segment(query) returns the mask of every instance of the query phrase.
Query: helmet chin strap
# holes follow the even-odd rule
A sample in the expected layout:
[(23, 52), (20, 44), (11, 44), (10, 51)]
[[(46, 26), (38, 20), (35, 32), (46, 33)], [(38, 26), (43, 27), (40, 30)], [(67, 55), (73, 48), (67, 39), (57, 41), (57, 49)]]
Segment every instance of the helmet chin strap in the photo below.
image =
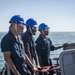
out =
[(15, 31), (17, 34), (17, 24), (15, 22)]
[(41, 30), (41, 31), (43, 35), (44, 40), (46, 37), (46, 36), (43, 30)]
[(33, 36), (33, 33), (30, 26), (29, 27), (30, 32)]

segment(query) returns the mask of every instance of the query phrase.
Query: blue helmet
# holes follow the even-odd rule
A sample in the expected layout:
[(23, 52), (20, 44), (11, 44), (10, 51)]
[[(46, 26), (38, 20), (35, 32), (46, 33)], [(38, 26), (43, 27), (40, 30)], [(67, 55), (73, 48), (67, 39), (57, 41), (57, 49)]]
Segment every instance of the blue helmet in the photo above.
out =
[(26, 22), (26, 26), (32, 26), (37, 25), (37, 23), (33, 18), (29, 18)]
[(48, 25), (44, 24), (46, 23), (41, 23), (38, 28), (38, 30), (44, 29), (48, 29), (49, 28)]
[(9, 23), (15, 22), (19, 22), (25, 24), (24, 21), (23, 17), (22, 17), (19, 15), (15, 15), (10, 19)]

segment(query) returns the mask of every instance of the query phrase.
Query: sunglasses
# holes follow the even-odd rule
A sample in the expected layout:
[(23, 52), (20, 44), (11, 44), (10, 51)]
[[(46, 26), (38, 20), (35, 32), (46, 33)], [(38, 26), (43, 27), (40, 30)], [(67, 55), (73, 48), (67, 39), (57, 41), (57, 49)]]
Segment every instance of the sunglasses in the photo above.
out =
[(17, 25), (23, 28), (24, 28), (24, 24), (22, 23), (17, 23)]
[(37, 28), (38, 27), (34, 26), (33, 25), (32, 30), (37, 30)]
[(49, 31), (49, 28), (45, 28), (44, 31)]

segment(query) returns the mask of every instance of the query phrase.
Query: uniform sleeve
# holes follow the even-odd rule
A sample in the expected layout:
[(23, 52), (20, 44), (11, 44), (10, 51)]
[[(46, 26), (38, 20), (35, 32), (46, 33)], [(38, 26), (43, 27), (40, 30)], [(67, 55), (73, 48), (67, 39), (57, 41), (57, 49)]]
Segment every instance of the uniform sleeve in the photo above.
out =
[(29, 37), (25, 35), (22, 37), (22, 38), (24, 45), (27, 43), (29, 43)]
[(1, 50), (2, 52), (6, 51), (10, 51), (11, 50), (11, 46), (9, 45), (11, 45), (10, 40), (6, 37), (7, 38), (3, 38), (1, 42)]
[(34, 42), (36, 43), (36, 51), (39, 57), (40, 55), (41, 57), (41, 52), (42, 48), (41, 43), (38, 41)]
[(51, 51), (54, 51), (54, 45), (53, 45), (51, 40), (50, 39)]

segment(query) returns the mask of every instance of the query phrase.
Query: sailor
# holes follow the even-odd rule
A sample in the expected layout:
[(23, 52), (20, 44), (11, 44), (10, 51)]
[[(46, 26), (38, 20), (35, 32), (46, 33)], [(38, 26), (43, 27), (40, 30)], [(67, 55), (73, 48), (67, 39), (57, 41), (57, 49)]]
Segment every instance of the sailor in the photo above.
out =
[[(41, 68), (40, 67), (38, 57), (37, 55), (35, 45), (36, 47), (33, 35), (35, 35), (37, 30), (37, 23), (33, 18), (29, 18), (26, 22), (26, 32), (24, 33), (22, 37), (24, 44), (26, 50), (25, 50), (27, 55), (28, 55), (29, 58), (32, 62), (33, 64), (33, 58), (35, 60), (37, 67)], [(29, 66), (28, 67), (31, 71), (33, 75), (33, 72)]]
[(34, 72), (36, 69), (31, 62), (25, 53), (25, 51), (22, 39), (21, 38), (19, 35), (23, 33), (24, 25), (25, 25), (23, 17), (20, 15), (16, 15), (12, 16), (12, 17), (9, 22), (11, 25), (10, 25), (8, 33), (4, 36), (1, 42), (1, 51), (3, 52), (4, 58), (6, 62), (6, 64), (9, 69), (9, 71), (10, 73), (6, 75), (31, 75), (31, 72), (27, 69), (27, 65), (25, 64), (28, 64)]
[[(49, 33), (49, 29), (48, 25), (44, 24), (46, 23), (41, 23), (38, 28), (38, 29), (40, 33), (39, 37), (36, 39), (36, 49), (39, 59), (41, 67), (42, 66), (52, 66), (52, 63), (50, 57), (50, 51), (53, 51), (63, 47), (64, 46), (61, 46), (55, 47), (52, 43), (51, 39), (48, 37), (47, 37)], [(53, 75), (53, 71), (50, 71), (48, 75)]]

